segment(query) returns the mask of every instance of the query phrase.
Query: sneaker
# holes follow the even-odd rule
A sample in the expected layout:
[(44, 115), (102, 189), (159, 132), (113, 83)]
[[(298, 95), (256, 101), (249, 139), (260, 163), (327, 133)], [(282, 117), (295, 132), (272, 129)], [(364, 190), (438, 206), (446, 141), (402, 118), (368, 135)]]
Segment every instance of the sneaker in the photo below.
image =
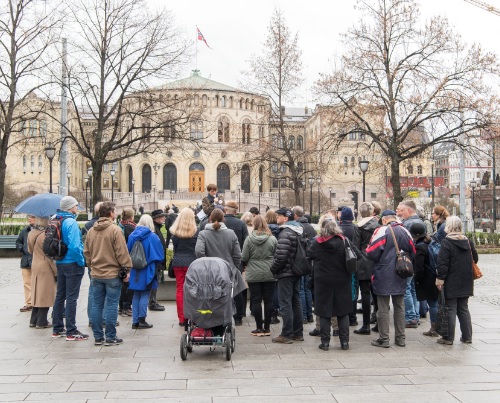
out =
[(100, 339), (95, 339), (94, 345), (99, 346), (97, 345), (102, 345), (104, 343), (104, 339), (102, 338), (98, 338)]
[(255, 336), (259, 337), (264, 336), (264, 331), (262, 329), (258, 328), (259, 329), (256, 329), (252, 331), (251, 330), (251, 335), (254, 336)]
[(123, 339), (121, 339), (116, 337), (113, 339), (106, 339), (105, 343), (103, 344), (106, 346), (118, 345), (123, 343)]
[(472, 340), (466, 340), (461, 337), (460, 340), (461, 342), (467, 344), (471, 344), (472, 342)]
[(262, 337), (263, 336), (270, 336), (271, 334), (271, 333), (270, 329), (263, 329)]
[(154, 311), (165, 311), (165, 307), (164, 306), (157, 303), (153, 305), (149, 305), (149, 310)]
[(303, 335), (299, 335), (297, 336), (293, 336), (292, 335), (291, 340), (298, 341), (304, 341), (304, 339)]
[(65, 337), (66, 335), (66, 329), (61, 330), (63, 331), (57, 332), (53, 332), (52, 337), (53, 338)]
[(132, 316), (132, 311), (130, 309), (126, 309), (128, 310), (124, 310), (122, 313), (122, 316)]
[(390, 346), (389, 343), (389, 340), (379, 339), (381, 338), (374, 340), (371, 343), (372, 346), (387, 348), (391, 347)]
[(313, 329), (315, 330), (310, 331), (309, 334), (311, 336), (320, 336), (320, 331), (317, 329)]
[(438, 339), (437, 342), (438, 344), (449, 345), (453, 345), (453, 341), (452, 341), (442, 338)]
[(400, 347), (404, 347), (406, 346), (405, 339), (395, 339), (395, 344)]
[(89, 337), (88, 335), (84, 334), (77, 330), (75, 334), (69, 335), (66, 336), (66, 341), (83, 341), (88, 339)]
[(405, 324), (405, 328), (418, 328), (418, 322), (416, 321), (410, 321)]
[(292, 344), (293, 342), (292, 340), (281, 335), (280, 335), (277, 337), (272, 339), (272, 342), (275, 343), (288, 344)]

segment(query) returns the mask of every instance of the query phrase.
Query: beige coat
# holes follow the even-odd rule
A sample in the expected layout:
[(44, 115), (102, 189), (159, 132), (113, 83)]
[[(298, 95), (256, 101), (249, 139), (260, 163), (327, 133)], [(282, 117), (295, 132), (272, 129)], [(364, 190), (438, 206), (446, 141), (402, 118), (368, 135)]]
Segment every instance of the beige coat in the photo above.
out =
[(44, 255), (42, 247), (45, 236), (44, 231), (34, 228), (30, 232), (28, 238), (28, 250), (33, 256), (31, 271), (31, 290), (32, 306), (41, 308), (52, 307), (54, 304), (56, 289), (56, 283), (55, 278), (57, 275), (57, 270), (55, 262)]

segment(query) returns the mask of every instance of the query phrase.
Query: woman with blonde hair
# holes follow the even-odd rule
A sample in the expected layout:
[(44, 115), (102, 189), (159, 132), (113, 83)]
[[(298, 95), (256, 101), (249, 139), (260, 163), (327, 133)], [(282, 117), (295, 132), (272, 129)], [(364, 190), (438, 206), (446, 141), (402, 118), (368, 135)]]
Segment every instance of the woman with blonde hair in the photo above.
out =
[(246, 224), (248, 231), (249, 235), (253, 230), (253, 222), (254, 218), (253, 214), (249, 212), (245, 212), (241, 217), (241, 220)]
[(34, 227), (30, 232), (28, 236), (28, 251), (32, 254), (31, 277), (31, 286), (32, 312), (29, 326), (41, 329), (52, 327), (52, 324), (48, 322), (47, 316), (50, 307), (54, 306), (56, 284), (55, 279), (57, 275), (57, 270), (55, 261), (45, 256), (43, 249), (43, 243), (45, 239), (45, 229), (48, 224), (48, 217), (36, 217)]
[[(247, 238), (244, 243), (242, 254), (242, 260), (246, 266), (246, 280), (249, 286), (251, 299), (251, 310), (256, 322), (256, 329), (250, 333), (254, 336), (270, 336), (270, 327), (272, 312), (273, 296), (276, 279), (273, 276), (270, 270), (273, 260), (277, 242), (276, 238), (272, 235), (264, 218), (260, 216), (256, 216), (253, 220), (254, 230)], [(262, 315), (262, 301), (264, 304), (264, 321)]]
[(134, 294), (132, 302), (132, 329), (144, 329), (154, 326), (146, 322), (147, 311), (151, 289), (158, 289), (157, 274), (157, 265), (163, 262), (166, 255), (159, 237), (155, 233), (155, 228), (152, 217), (143, 213), (135, 230), (130, 234), (127, 244), (129, 254), (136, 242), (141, 242), (146, 256), (147, 264), (146, 268), (132, 268), (130, 274), (130, 280), (129, 289), (134, 290)]
[(265, 216), (265, 220), (267, 223), (269, 228), (274, 236), (277, 238), (279, 234), (279, 226), (277, 223), (277, 215), (275, 211), (270, 209), (266, 212)]
[(183, 309), (183, 289), (186, 275), (189, 265), (196, 259), (195, 248), (198, 236), (198, 232), (193, 211), (189, 208), (183, 208), (173, 224), (170, 228), (172, 235), (172, 239), (174, 252), (172, 264), (176, 281), (176, 299), (177, 313), (180, 326), (184, 326), (186, 320)]

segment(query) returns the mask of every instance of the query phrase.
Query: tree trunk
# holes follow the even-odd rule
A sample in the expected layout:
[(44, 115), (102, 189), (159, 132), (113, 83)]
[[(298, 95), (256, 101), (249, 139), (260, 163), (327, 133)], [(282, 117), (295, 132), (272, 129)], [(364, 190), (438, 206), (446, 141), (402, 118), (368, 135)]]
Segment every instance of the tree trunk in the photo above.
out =
[(400, 163), (398, 158), (393, 156), (391, 162), (391, 180), (393, 192), (393, 197), (394, 207), (395, 209), (403, 199), (401, 191), (400, 176)]
[(102, 175), (103, 163), (94, 160), (92, 166), (93, 170), (92, 181), (93, 181), (92, 186), (91, 205), (94, 206), (98, 202), (103, 201), (102, 192)]

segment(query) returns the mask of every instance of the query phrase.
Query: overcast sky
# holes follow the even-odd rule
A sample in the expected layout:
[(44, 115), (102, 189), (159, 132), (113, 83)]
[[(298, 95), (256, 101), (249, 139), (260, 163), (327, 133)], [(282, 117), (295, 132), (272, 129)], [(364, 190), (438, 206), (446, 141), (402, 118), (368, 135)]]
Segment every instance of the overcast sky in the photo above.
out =
[[(153, 5), (165, 5), (173, 14), (177, 24), (195, 43), (196, 33), (196, 25), (200, 29), (212, 50), (199, 40), (197, 66), (203, 76), (238, 88), (243, 78), (242, 71), (249, 69), (249, 60), (253, 54), (261, 54), (271, 16), (275, 7), (283, 9), (290, 31), (299, 33), (299, 45), (303, 52), (304, 76), (306, 80), (303, 90), (293, 103), (295, 106), (314, 105), (309, 89), (320, 73), (329, 71), (330, 61), (342, 52), (339, 34), (344, 32), (359, 19), (359, 11), (354, 8), (356, 0), (255, 0), (251, 2), (228, 0), (148, 0)], [(442, 15), (448, 18), (452, 27), (469, 43), (478, 42), (486, 49), (499, 53), (498, 33), (500, 25), (500, 17), (463, 0), (419, 0), (422, 17), (422, 21), (434, 15)], [(500, 9), (500, 0), (487, 0), (486, 3)], [(188, 76), (196, 64), (194, 57), (191, 65), (187, 67), (184, 76)]]

